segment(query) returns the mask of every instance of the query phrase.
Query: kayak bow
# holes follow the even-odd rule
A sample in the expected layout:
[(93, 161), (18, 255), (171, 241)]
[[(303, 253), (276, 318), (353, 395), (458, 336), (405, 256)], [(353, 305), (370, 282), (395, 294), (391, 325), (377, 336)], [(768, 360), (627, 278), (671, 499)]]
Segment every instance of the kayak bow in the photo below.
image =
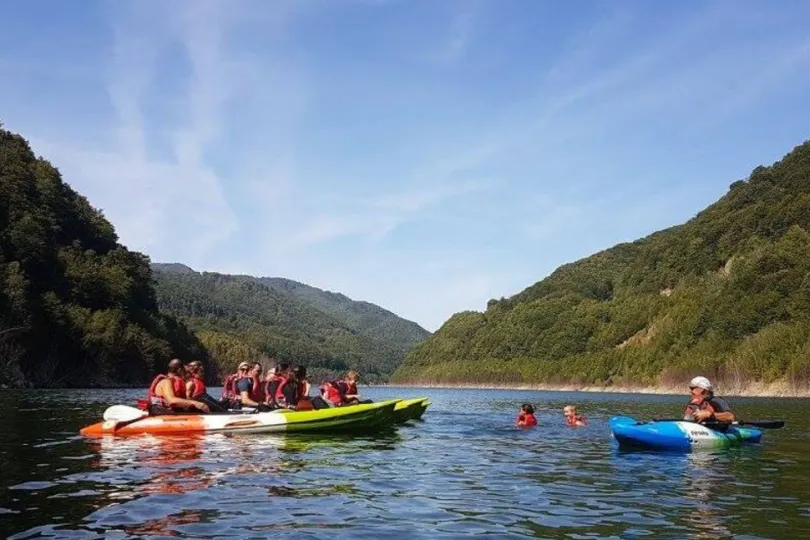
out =
[(403, 400), (397, 403), (394, 411), (396, 423), (402, 423), (421, 417), (427, 407), (428, 398), (418, 398), (414, 399)]

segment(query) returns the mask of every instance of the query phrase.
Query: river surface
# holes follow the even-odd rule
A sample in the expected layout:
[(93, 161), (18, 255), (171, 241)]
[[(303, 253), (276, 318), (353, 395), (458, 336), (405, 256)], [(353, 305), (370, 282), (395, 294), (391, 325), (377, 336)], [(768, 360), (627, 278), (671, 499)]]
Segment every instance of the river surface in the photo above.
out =
[[(131, 403), (143, 392), (128, 390), (0, 391), (0, 538), (123, 538), (144, 537), (207, 538), (456, 538), (475, 534), (492, 538), (640, 538), (810, 538), (810, 400), (753, 398), (729, 400), (741, 419), (781, 418), (788, 422), (784, 429), (766, 431), (762, 444), (717, 452), (685, 455), (619, 451), (611, 439), (607, 419), (618, 413), (644, 418), (679, 416), (686, 398), (674, 396), (486, 390), (361, 388), (370, 399), (429, 396), (433, 402), (422, 419), (378, 436), (211, 435), (195, 437), (143, 437), (91, 440), (77, 435), (80, 427), (97, 421), (108, 404)], [(513, 421), (522, 401), (536, 404), (540, 426), (529, 430), (514, 428)], [(586, 428), (565, 428), (561, 408), (575, 402), (591, 422)]]

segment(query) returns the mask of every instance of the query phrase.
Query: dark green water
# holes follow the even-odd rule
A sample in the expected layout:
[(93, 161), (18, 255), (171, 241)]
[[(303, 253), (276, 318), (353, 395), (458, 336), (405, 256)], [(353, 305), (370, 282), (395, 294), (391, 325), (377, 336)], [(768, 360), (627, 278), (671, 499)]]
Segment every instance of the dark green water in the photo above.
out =
[[(96, 421), (109, 404), (134, 402), (140, 391), (0, 391), (0, 537), (130, 538), (135, 537), (222, 538), (452, 538), (476, 534), (494, 538), (542, 537), (795, 538), (810, 538), (810, 400), (731, 399), (740, 418), (782, 418), (788, 422), (786, 429), (767, 431), (762, 444), (713, 453), (674, 455), (619, 451), (611, 440), (606, 419), (618, 413), (642, 418), (679, 416), (686, 398), (663, 396), (511, 391), (411, 389), (366, 389), (372, 399), (429, 395), (434, 402), (422, 421), (374, 438), (257, 435), (93, 440), (78, 436), (78, 428)], [(512, 425), (520, 402), (538, 404), (540, 428), (519, 431)], [(561, 408), (569, 402), (578, 403), (592, 424), (575, 430), (563, 426)]]

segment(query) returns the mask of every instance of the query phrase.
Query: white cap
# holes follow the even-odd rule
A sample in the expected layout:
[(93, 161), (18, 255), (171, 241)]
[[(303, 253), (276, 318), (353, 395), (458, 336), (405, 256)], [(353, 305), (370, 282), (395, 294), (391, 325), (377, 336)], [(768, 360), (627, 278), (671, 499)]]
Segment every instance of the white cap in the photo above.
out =
[(711, 392), (713, 391), (713, 387), (710, 381), (706, 378), (701, 376), (697, 376), (690, 381), (689, 388), (701, 388), (707, 391)]

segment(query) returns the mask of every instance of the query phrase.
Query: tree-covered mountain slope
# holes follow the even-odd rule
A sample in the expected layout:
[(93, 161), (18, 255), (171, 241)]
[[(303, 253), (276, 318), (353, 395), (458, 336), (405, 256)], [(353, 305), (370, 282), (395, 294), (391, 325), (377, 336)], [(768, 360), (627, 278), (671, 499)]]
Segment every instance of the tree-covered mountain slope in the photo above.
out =
[(379, 306), (368, 302), (353, 300), (343, 294), (324, 290), (285, 278), (251, 278), (276, 290), (286, 292), (294, 297), (339, 320), (349, 327), (368, 337), (390, 343), (407, 351), (422, 342), (430, 336), (430, 332), (413, 322), (402, 318)]
[(802, 386), (810, 382), (810, 142), (803, 143), (771, 167), (757, 167), (747, 180), (733, 183), (727, 194), (686, 223), (629, 243), (621, 244), (557, 269), (549, 276), (512, 297), (489, 302), (486, 311), (456, 313), (435, 334), (411, 352), (392, 379), (397, 382), (449, 383), (534, 383), (619, 386), (683, 384), (684, 379), (699, 372), (713, 377), (730, 389), (757, 382)]
[(85, 386), (119, 384), (143, 384), (173, 356), (205, 360), (205, 353), (196, 337), (181, 323), (158, 311), (148, 258), (119, 244), (114, 228), (89, 202), (63, 181), (58, 170), (46, 160), (35, 155), (23, 137), (0, 128), (0, 386)]
[(423, 340), (429, 333), (417, 325), (372, 304), (354, 301), (342, 295), (328, 292), (286, 279), (226, 275), (206, 272), (198, 273), (189, 268), (176, 264), (154, 264), (159, 306), (165, 311), (181, 318), (197, 331), (200, 338), (222, 370), (231, 370), (241, 361), (264, 355), (314, 368), (319, 375), (333, 374), (351, 368), (359, 369), (368, 381), (384, 381), (401, 363), (408, 349)]

